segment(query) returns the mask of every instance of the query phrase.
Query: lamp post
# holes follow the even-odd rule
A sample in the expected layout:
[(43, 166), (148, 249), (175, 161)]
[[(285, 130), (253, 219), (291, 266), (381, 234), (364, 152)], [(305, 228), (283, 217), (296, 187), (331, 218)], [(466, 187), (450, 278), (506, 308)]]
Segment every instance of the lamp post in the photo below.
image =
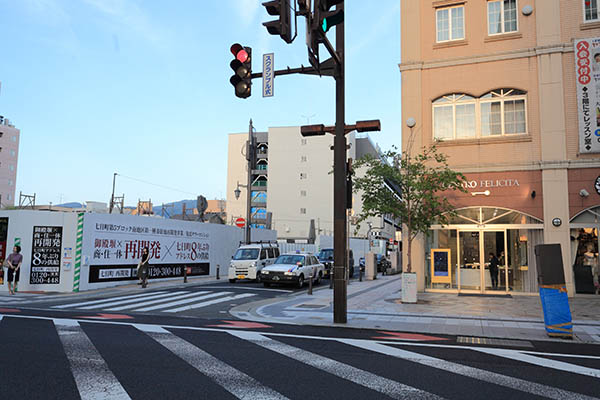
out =
[(250, 211), (250, 194), (249, 185), (240, 184), (238, 180), (236, 190), (235, 188), (234, 193), (236, 200), (240, 198), (241, 192), (240, 188), (246, 188), (247, 194), (246, 220), (245, 227), (245, 243), (248, 244), (251, 242), (250, 221), (251, 212)]

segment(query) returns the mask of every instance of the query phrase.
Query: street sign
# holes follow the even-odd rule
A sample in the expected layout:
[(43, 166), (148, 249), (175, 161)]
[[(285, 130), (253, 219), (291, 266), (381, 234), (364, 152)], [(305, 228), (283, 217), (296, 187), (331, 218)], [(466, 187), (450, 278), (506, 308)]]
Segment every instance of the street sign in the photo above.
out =
[(244, 218), (243, 218), (240, 217), (235, 220), (235, 224), (236, 226), (241, 228), (245, 226), (245, 222), (246, 222)]
[(263, 97), (274, 97), (274, 53), (263, 54)]

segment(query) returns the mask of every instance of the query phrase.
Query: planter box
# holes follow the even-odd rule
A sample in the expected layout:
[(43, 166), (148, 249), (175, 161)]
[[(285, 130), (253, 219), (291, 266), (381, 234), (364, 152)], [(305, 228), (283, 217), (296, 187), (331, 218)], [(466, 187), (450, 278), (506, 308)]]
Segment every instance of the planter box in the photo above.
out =
[(417, 273), (408, 273), (404, 272), (402, 275), (402, 303), (417, 303)]

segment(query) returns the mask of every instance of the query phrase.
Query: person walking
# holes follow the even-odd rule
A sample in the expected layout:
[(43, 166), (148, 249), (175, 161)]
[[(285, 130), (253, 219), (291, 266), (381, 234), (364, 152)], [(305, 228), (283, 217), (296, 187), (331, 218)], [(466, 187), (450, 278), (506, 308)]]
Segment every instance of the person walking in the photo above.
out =
[(20, 254), (21, 250), (21, 246), (14, 246), (13, 251), (8, 257), (6, 261), (8, 268), (8, 284), (9, 294), (14, 295), (17, 290), (17, 286), (19, 281), (20, 273), (20, 269), (22, 262), (23, 256)]
[(149, 262), (150, 257), (148, 248), (144, 247), (142, 251), (142, 256), (140, 261), (138, 265), (138, 278), (141, 280), (142, 288), (146, 288), (147, 286)]
[(490, 258), (489, 259), (489, 264), (490, 262), (489, 268), (491, 279), (492, 289), (497, 289), (498, 287), (498, 271), (499, 261), (497, 257), (492, 253), (489, 253)]

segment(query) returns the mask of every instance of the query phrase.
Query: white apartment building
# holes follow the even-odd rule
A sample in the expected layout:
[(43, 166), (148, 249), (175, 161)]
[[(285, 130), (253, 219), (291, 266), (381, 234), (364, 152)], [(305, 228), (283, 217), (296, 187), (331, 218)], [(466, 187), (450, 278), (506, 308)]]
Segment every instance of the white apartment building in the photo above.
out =
[[(333, 144), (333, 135), (309, 137), (301, 137), (299, 125), (294, 127), (272, 127), (266, 132), (254, 132), (257, 159), (253, 160), (251, 194), (251, 225), (258, 227), (266, 227), (270, 216), (271, 228), (278, 232), (278, 239), (286, 239), (290, 241), (307, 241), (311, 236), (311, 221), (314, 221), (314, 235), (333, 235), (333, 152), (331, 148)], [(247, 162), (245, 156), (245, 149), (248, 133), (229, 134), (227, 193), (228, 224), (233, 224), (237, 218), (246, 216), (246, 188), (237, 184), (246, 185), (247, 179)], [(346, 136), (349, 146), (348, 157), (355, 160), (368, 153), (377, 155), (378, 150), (367, 136), (358, 136), (351, 133)], [(387, 218), (374, 218), (370, 220), (372, 237), (387, 239), (395, 238), (396, 226)], [(350, 237), (366, 237), (369, 229), (367, 222), (363, 222), (357, 232), (355, 216), (360, 213), (362, 203), (360, 195), (355, 193), (353, 197), (353, 208), (349, 211)], [(237, 200), (234, 194), (237, 187), (241, 193)]]
[(17, 166), (20, 135), (20, 131), (11, 124), (10, 121), (2, 116), (0, 116), (0, 207), (11, 206), (15, 205), (15, 193)]

